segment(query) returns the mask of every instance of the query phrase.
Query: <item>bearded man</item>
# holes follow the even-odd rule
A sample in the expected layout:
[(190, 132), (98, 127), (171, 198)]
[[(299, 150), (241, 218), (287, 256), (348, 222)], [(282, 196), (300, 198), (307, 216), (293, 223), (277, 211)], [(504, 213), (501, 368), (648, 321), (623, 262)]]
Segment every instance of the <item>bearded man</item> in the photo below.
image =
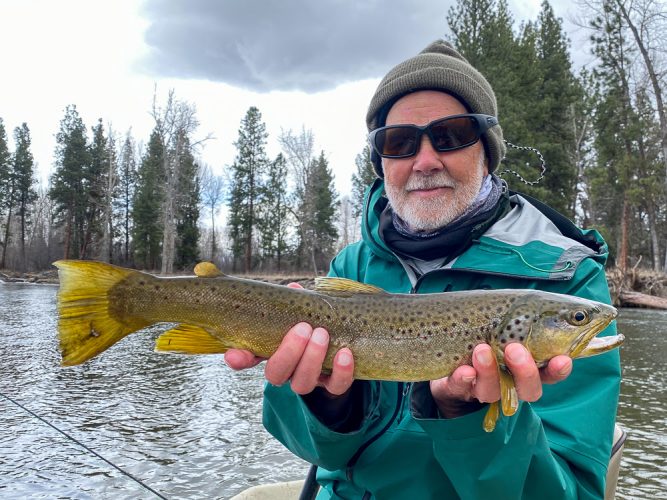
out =
[[(619, 391), (620, 371), (618, 350), (574, 362), (567, 356), (557, 356), (539, 370), (528, 351), (518, 342), (505, 348), (505, 361), (512, 374), (521, 403), (514, 417), (500, 419), (494, 432), (486, 433), (481, 426), (487, 406), (501, 397), (496, 359), (487, 343), (475, 346), (471, 365), (460, 366), (449, 377), (416, 384), (353, 380), (354, 353), (343, 347), (336, 354), (331, 375), (320, 374), (329, 341), (328, 331), (301, 322), (286, 334), (278, 351), (267, 360), (263, 423), (269, 431), (295, 454), (318, 467), (319, 498), (407, 499), (488, 498), (603, 498)], [(380, 83), (370, 103), (367, 118), (372, 156), (378, 179), (367, 191), (361, 241), (344, 248), (331, 264), (330, 275), (352, 279), (398, 293), (427, 293), (482, 289), (534, 288), (610, 303), (604, 269), (608, 248), (596, 231), (582, 231), (551, 208), (510, 190), (494, 173), (504, 157), (505, 146), (494, 93), (488, 81), (449, 44), (438, 39), (419, 54), (395, 66)], [(244, 350), (231, 350), (224, 356), (230, 367), (243, 370), (263, 361)], [(602, 335), (616, 333), (613, 323)]]

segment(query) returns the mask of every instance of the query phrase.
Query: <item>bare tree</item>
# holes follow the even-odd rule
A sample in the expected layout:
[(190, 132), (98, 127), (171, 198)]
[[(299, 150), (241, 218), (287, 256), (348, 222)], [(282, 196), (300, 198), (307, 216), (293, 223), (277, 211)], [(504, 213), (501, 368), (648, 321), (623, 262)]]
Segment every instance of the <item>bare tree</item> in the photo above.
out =
[(210, 213), (211, 219), (211, 246), (210, 250), (211, 260), (215, 261), (217, 253), (217, 238), (215, 228), (215, 220), (219, 212), (220, 207), (224, 201), (225, 182), (223, 176), (214, 174), (210, 165), (204, 165), (202, 173), (202, 201)]
[(157, 96), (155, 91), (151, 114), (155, 122), (156, 128), (166, 148), (166, 152), (163, 156), (163, 169), (165, 177), (164, 198), (162, 209), (163, 235), (161, 274), (173, 273), (175, 253), (177, 209), (179, 203), (177, 187), (180, 174), (181, 159), (186, 153), (186, 148), (194, 147), (210, 137), (197, 142), (189, 141), (190, 137), (198, 127), (199, 123), (196, 117), (196, 110), (194, 105), (176, 99), (172, 88), (169, 92), (164, 109), (157, 104)]

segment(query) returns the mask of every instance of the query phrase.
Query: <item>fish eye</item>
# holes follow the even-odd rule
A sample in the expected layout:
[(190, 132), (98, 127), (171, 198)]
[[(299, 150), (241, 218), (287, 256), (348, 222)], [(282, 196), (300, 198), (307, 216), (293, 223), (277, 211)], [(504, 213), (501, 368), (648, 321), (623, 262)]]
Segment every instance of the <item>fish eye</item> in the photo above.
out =
[(572, 313), (570, 319), (570, 323), (577, 326), (583, 325), (589, 322), (589, 314), (585, 311), (579, 310)]

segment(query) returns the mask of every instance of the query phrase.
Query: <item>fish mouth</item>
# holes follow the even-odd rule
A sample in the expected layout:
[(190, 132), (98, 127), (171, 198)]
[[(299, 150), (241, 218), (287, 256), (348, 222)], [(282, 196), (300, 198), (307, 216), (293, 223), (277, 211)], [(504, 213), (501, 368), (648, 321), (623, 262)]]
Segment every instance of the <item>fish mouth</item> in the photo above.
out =
[(569, 357), (574, 358), (585, 357), (604, 352), (614, 348), (623, 343), (624, 335), (617, 335), (599, 338), (595, 338), (597, 334), (606, 328), (617, 316), (617, 312), (613, 310), (613, 314), (595, 319), (590, 324), (575, 340), (572, 345), (570, 350)]

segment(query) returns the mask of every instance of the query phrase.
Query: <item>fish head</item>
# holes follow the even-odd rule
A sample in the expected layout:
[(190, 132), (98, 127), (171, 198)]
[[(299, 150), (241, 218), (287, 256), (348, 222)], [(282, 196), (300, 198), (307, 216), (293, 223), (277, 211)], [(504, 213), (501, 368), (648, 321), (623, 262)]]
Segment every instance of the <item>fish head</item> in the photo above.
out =
[(504, 352), (505, 347), (511, 343), (522, 343), (530, 352), (538, 366), (545, 366), (552, 357), (559, 355), (567, 355), (573, 358), (585, 357), (605, 352), (621, 345), (624, 339), (623, 335), (615, 335), (599, 338), (595, 336), (606, 328), (617, 315), (617, 310), (609, 305), (577, 297), (538, 291), (534, 291), (518, 297), (506, 316), (498, 333), (497, 348)]

